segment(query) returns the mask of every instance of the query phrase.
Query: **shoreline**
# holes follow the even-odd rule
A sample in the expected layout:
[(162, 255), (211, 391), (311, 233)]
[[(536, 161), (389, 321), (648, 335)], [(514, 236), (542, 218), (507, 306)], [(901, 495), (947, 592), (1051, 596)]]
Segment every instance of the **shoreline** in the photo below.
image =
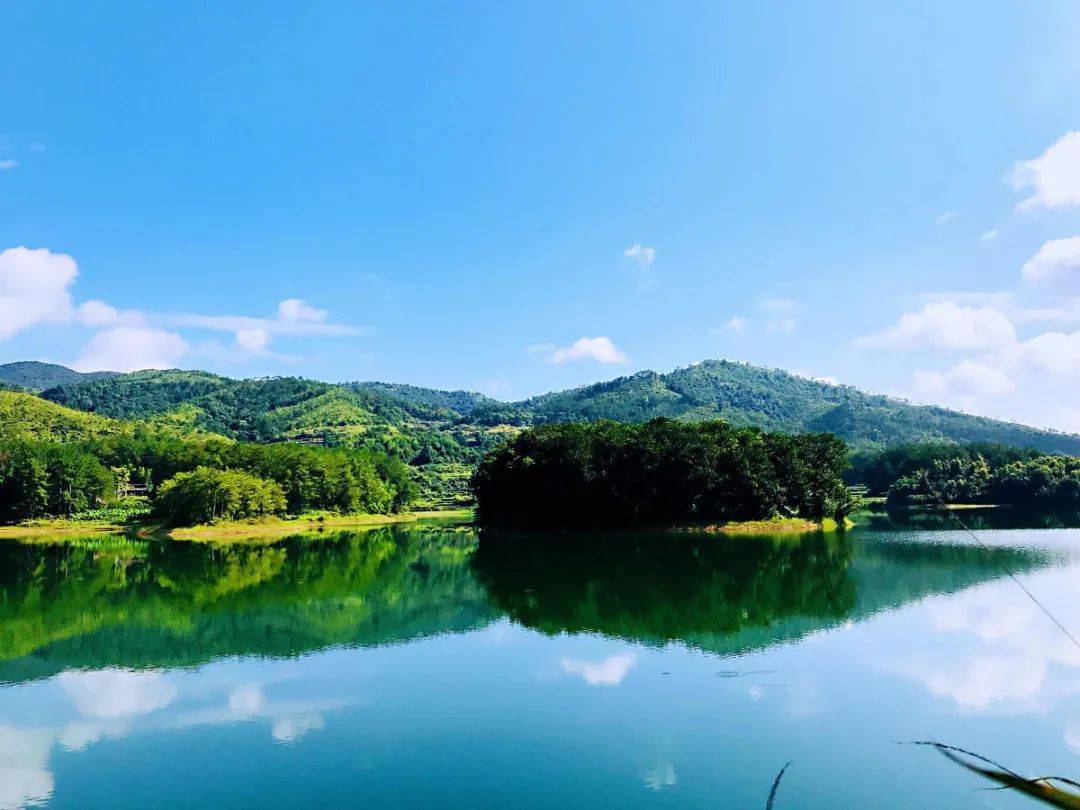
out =
[(451, 510), (412, 511), (394, 515), (377, 515), (367, 514), (304, 516), (288, 519), (277, 518), (251, 521), (234, 521), (188, 527), (167, 528), (159, 525), (138, 523), (128, 524), (100, 521), (72, 521), (61, 519), (38, 520), (23, 524), (0, 526), (0, 540), (29, 540), (52, 537), (84, 537), (120, 534), (143, 540), (159, 538), (175, 541), (201, 542), (206, 541), (256, 539), (278, 539), (292, 534), (354, 528), (369, 528), (378, 526), (430, 521), (472, 521), (472, 511), (467, 509)]

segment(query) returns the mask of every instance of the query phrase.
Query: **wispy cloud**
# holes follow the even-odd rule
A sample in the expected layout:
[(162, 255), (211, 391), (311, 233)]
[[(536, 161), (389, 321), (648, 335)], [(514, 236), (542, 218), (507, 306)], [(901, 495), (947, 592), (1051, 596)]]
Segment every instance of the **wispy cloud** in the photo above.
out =
[(18, 160), (10, 159), (0, 160), (0, 171), (9, 171), (15, 169), (19, 164)]
[(635, 243), (623, 251), (623, 256), (637, 262), (647, 268), (651, 266), (656, 257), (656, 248), (643, 245), (639, 243)]

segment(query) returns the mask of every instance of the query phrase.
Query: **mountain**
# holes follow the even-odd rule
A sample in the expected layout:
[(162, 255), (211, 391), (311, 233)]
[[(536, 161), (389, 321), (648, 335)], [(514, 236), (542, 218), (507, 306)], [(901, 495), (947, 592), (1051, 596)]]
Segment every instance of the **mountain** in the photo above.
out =
[(75, 384), (80, 382), (116, 376), (116, 372), (99, 372), (81, 373), (60, 365), (33, 361), (21, 361), (0, 365), (0, 383), (34, 391), (41, 391), (58, 386)]
[(486, 424), (534, 424), (559, 421), (588, 421), (605, 418), (620, 421), (638, 421), (660, 416), (694, 420), (721, 418), (735, 424), (787, 432), (818, 431), (835, 433), (858, 450), (870, 450), (904, 442), (937, 439), (992, 442), (1034, 448), (1041, 451), (1080, 454), (1080, 436), (971, 415), (934, 406), (920, 406), (895, 398), (867, 393), (850, 386), (836, 385), (805, 378), (784, 371), (713, 359), (665, 374), (650, 371), (561, 392), (549, 393), (516, 403), (481, 404), (469, 415), (473, 421)]
[(167, 418), (235, 438), (257, 441), (295, 440), (380, 445), (422, 465), (433, 463), (473, 464), (485, 449), (520, 427), (557, 421), (587, 421), (604, 418), (622, 421), (638, 421), (660, 416), (691, 420), (722, 418), (734, 424), (783, 431), (823, 431), (835, 433), (860, 452), (905, 442), (932, 439), (991, 442), (1080, 455), (1080, 436), (1039, 429), (864, 392), (853, 387), (820, 382), (778, 370), (714, 359), (664, 374), (651, 371), (510, 403), (463, 391), (444, 391), (391, 383), (363, 382), (339, 385), (296, 378), (236, 380), (200, 371), (145, 371), (66, 384), (42, 392), (43, 398), (69, 407), (121, 419)]

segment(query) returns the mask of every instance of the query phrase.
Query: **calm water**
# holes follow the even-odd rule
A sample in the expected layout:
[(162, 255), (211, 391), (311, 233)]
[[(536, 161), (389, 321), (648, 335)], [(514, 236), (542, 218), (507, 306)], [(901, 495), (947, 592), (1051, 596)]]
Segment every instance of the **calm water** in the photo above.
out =
[(763, 807), (776, 772), (789, 761), (775, 807), (1028, 807), (1030, 800), (1001, 791), (928, 749), (897, 743), (931, 738), (978, 751), (1023, 773), (1080, 776), (1080, 653), (1001, 571), (1010, 568), (1067, 626), (1080, 631), (1080, 529), (981, 529), (986, 548), (929, 520), (914, 529), (876, 520), (842, 537), (720, 540), (667, 536), (483, 539), (464, 528), (389, 529), (228, 549), (113, 539), (91, 543), (0, 545), (0, 807), (261, 807)]

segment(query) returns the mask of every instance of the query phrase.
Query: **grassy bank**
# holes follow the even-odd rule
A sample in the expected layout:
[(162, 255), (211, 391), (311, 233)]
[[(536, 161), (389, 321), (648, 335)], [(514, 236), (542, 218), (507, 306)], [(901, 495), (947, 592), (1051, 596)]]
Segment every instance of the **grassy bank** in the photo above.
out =
[(262, 538), (276, 539), (293, 534), (425, 521), (467, 521), (472, 519), (472, 510), (435, 510), (410, 512), (392, 515), (350, 514), (317, 514), (288, 519), (271, 518), (259, 520), (227, 522), (189, 527), (166, 528), (154, 523), (52, 519), (30, 521), (19, 525), (0, 526), (0, 540), (32, 541), (53, 538), (74, 538), (98, 535), (123, 533), (141, 537), (156, 537), (188, 541), (227, 541)]
[(222, 522), (213, 524), (174, 528), (167, 531), (168, 537), (175, 540), (216, 542), (266, 538), (270, 540), (293, 534), (428, 521), (467, 521), (472, 519), (472, 510), (435, 510), (400, 513), (393, 515), (372, 515), (368, 514), (303, 516), (291, 519), (269, 519), (250, 521)]
[(766, 520), (734, 522), (703, 527), (705, 532), (729, 535), (761, 535), (794, 534), (823, 531), (835, 531), (841, 528), (849, 528), (855, 524), (846, 518), (842, 527), (836, 520), (829, 518), (819, 521), (815, 521), (802, 518), (773, 518)]

